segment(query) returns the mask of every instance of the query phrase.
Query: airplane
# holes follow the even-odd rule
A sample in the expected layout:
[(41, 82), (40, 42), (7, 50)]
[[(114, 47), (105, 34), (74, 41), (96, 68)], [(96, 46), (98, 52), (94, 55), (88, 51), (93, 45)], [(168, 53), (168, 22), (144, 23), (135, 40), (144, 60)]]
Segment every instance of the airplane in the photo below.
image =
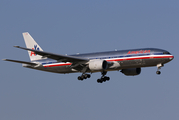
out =
[(27, 50), (31, 61), (29, 62), (17, 60), (7, 59), (2, 59), (5, 61), (15, 62), (18, 63), (22, 63), (22, 66), (28, 68), (45, 71), (49, 72), (66, 74), (67, 73), (75, 73), (79, 72), (82, 73), (79, 77), (78, 75), (78, 80), (83, 80), (91, 77), (91, 74), (97, 72), (101, 72), (101, 78), (97, 79), (97, 83), (102, 83), (110, 80), (110, 77), (107, 77), (106, 75), (108, 71), (118, 71), (120, 70), (124, 75), (128, 76), (132, 76), (139, 75), (141, 72), (141, 67), (150, 67), (155, 66), (158, 68), (156, 72), (157, 75), (161, 74), (160, 69), (160, 68), (164, 66), (164, 64), (174, 59), (174, 56), (168, 52), (168, 51), (156, 48), (142, 48), (138, 49), (120, 50), (110, 51), (104, 52), (100, 52), (81, 54), (67, 55), (57, 54), (48, 52), (44, 52), (42, 49), (36, 42), (28, 32), (23, 32), (23, 36), (26, 46), (27, 47), (13, 46), (24, 50)]

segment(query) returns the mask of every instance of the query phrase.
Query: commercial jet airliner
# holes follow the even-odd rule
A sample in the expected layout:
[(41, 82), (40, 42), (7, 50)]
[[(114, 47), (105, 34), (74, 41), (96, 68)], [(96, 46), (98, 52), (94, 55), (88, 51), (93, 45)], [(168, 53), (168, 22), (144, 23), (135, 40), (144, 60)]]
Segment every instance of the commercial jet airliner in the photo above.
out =
[(83, 80), (91, 77), (90, 73), (99, 72), (102, 74), (101, 78), (97, 79), (97, 82), (100, 83), (105, 82), (110, 80), (110, 78), (106, 76), (107, 72), (110, 71), (119, 71), (119, 70), (124, 74), (128, 76), (140, 75), (141, 71), (141, 67), (148, 67), (155, 66), (158, 68), (156, 73), (158, 74), (162, 73), (158, 70), (175, 57), (167, 51), (165, 50), (153, 48), (145, 48), (135, 49), (123, 50), (119, 50), (104, 52), (89, 53), (85, 54), (65, 55), (52, 53), (48, 52), (44, 52), (42, 49), (35, 41), (28, 32), (24, 32), (23, 35), (26, 45), (26, 49), (25, 47), (15, 46), (14, 47), (22, 49), (27, 50), (31, 61), (30, 62), (15, 60), (8, 59), (4, 59), (2, 60), (20, 63), (22, 63), (23, 67), (45, 71), (50, 72), (66, 74), (67, 73), (72, 73), (79, 72), (83, 74), (79, 76), (78, 75), (78, 80)]

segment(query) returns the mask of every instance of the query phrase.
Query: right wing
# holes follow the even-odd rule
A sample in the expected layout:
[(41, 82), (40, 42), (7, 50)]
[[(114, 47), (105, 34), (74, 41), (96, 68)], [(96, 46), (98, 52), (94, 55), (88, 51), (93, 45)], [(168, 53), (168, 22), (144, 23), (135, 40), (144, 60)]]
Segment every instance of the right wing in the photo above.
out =
[(37, 50), (26, 48), (18, 46), (14, 46), (14, 47), (30, 51), (34, 52), (34, 53), (42, 56), (43, 59), (45, 57), (50, 58), (56, 60), (60, 62), (74, 62), (72, 63), (81, 62), (86, 62), (90, 60), (88, 59), (77, 57), (64, 55), (51, 53)]

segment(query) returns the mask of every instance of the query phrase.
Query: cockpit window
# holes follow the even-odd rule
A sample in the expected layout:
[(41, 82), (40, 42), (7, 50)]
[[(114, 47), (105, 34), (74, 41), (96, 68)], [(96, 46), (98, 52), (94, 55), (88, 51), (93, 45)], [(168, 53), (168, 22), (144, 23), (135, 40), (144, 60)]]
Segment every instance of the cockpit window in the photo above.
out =
[(170, 53), (166, 51), (167, 52), (163, 52), (163, 54), (170, 54)]

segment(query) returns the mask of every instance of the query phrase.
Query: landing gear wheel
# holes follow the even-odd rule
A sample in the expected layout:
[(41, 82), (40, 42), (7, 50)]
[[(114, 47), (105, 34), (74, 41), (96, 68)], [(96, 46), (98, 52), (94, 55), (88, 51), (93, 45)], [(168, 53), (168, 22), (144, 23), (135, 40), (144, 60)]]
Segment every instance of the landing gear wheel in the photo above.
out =
[(157, 71), (156, 74), (160, 75), (162, 73), (159, 71)]
[(102, 83), (103, 82), (102, 79), (98, 79), (97, 81), (98, 83)]
[(87, 79), (87, 75), (86, 74), (82, 76), (84, 79)]
[(108, 82), (110, 79), (110, 77), (104, 77)]
[(106, 78), (105, 77), (100, 79), (103, 80), (101, 81), (106, 82)]
[(86, 74), (88, 79), (89, 78), (92, 76), (90, 74)]
[(84, 79), (80, 76), (78, 76), (78, 80), (82, 80), (81, 81)]

